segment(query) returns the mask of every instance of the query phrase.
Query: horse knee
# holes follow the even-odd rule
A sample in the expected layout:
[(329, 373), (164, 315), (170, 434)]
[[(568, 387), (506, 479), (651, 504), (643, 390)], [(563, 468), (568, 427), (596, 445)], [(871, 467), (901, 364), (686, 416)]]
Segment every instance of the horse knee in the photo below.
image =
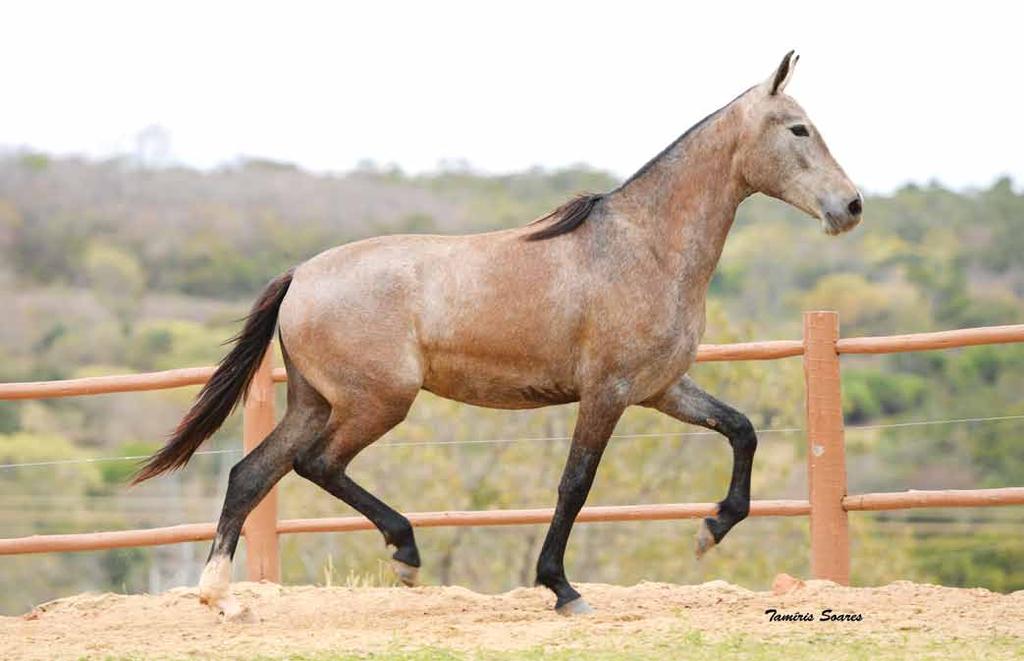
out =
[(725, 430), (731, 445), (736, 451), (753, 454), (757, 447), (757, 438), (755, 430), (749, 418), (743, 414), (737, 412), (728, 422), (728, 426)]

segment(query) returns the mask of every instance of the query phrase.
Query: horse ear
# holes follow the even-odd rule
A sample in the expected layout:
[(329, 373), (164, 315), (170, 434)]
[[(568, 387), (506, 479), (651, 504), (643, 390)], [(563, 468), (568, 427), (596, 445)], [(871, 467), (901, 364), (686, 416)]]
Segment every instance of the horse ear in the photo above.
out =
[(774, 74), (765, 82), (770, 95), (776, 95), (782, 92), (788, 83), (795, 68), (800, 55), (795, 55), (795, 51), (791, 50), (784, 57)]

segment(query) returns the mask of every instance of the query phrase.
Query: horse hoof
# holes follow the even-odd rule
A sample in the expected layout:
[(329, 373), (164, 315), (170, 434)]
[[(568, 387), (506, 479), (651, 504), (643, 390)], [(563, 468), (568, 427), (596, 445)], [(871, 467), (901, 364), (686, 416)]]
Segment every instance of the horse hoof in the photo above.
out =
[(698, 560), (702, 558), (704, 554), (717, 544), (709, 527), (706, 519), (701, 521), (698, 531), (696, 539), (695, 555)]
[(392, 567), (396, 576), (405, 586), (414, 587), (418, 584), (418, 578), (419, 568), (408, 564), (398, 560), (392, 559)]
[(260, 621), (255, 612), (247, 606), (242, 607), (237, 607), (229, 611), (225, 609), (222, 614), (223, 622), (246, 624), (254, 624)]
[(200, 599), (201, 603), (206, 605), (218, 612), (222, 622), (241, 623), (258, 623), (259, 619), (253, 610), (247, 606), (243, 606), (232, 594), (228, 596), (213, 600), (208, 600)]
[(558, 614), (567, 617), (594, 614), (594, 609), (588, 605), (581, 596), (555, 609)]

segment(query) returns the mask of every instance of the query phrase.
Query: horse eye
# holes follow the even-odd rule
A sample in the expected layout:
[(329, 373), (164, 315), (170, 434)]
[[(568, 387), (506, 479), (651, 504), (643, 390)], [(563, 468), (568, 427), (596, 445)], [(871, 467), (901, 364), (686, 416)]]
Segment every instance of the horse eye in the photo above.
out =
[(788, 128), (795, 135), (801, 137), (807, 137), (809, 134), (808, 130), (806, 126), (801, 124), (798, 124)]

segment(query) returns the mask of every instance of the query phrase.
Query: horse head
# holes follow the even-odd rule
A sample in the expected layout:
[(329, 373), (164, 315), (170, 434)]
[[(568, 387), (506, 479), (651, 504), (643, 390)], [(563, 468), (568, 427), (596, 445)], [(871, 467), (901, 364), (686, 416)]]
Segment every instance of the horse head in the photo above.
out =
[(745, 124), (736, 157), (739, 173), (752, 189), (782, 200), (820, 220), (824, 231), (832, 235), (848, 231), (860, 223), (862, 211), (862, 196), (830, 152), (823, 138), (800, 105), (783, 91), (792, 77), (798, 57), (790, 50), (772, 75), (738, 100), (743, 104)]

